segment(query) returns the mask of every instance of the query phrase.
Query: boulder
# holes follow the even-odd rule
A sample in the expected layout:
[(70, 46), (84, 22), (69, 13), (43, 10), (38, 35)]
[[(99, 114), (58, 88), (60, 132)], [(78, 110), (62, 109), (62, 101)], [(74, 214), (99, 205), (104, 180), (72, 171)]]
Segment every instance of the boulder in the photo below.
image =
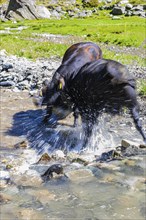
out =
[(115, 6), (117, 7), (114, 7), (111, 13), (111, 14), (116, 15), (123, 15), (125, 12), (125, 7), (121, 7)]
[(9, 3), (6, 13), (5, 17), (8, 19), (13, 19), (11, 18), (17, 19), (19, 20), (24, 18), (25, 19), (38, 19), (40, 17), (38, 13), (35, 5), (33, 1), (29, 0), (10, 0)]

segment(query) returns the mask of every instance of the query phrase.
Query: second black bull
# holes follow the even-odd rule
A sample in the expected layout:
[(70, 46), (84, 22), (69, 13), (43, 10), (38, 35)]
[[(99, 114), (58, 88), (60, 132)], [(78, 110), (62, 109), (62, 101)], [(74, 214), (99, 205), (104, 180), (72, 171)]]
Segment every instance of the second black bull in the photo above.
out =
[(117, 114), (124, 105), (129, 108), (135, 124), (137, 129), (140, 133), (146, 142), (146, 136), (143, 130), (139, 116), (139, 105), (137, 101), (135, 86), (135, 79), (131, 75), (126, 67), (120, 63), (112, 60), (101, 59), (84, 65), (78, 72), (74, 73), (73, 77), (66, 79), (62, 77), (59, 82), (60, 88), (58, 88), (57, 97), (55, 92), (52, 98), (53, 102), (50, 104), (55, 105), (59, 98), (63, 103), (63, 100), (69, 99), (72, 104), (78, 109), (81, 116), (82, 121), (85, 134), (84, 144), (84, 148), (88, 142), (89, 137), (91, 136), (93, 127), (97, 121), (99, 115), (104, 108), (108, 112), (113, 113), (116, 109)]

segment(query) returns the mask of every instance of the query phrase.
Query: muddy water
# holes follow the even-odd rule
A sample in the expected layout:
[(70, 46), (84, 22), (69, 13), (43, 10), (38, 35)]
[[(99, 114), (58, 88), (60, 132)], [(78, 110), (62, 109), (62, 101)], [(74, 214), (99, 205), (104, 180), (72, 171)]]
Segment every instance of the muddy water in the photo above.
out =
[[(135, 156), (121, 160), (117, 160), (106, 163), (91, 162), (86, 166), (76, 162), (72, 163), (68, 163), (67, 157), (58, 161), (64, 165), (64, 174), (55, 176), (47, 182), (43, 182), (40, 176), (49, 167), (51, 162), (45, 163), (36, 163), (39, 159), (42, 153), (47, 152), (51, 155), (53, 149), (58, 148), (67, 152), (68, 150), (72, 151), (80, 149), (82, 138), (80, 125), (75, 129), (72, 128), (73, 121), (71, 117), (64, 121), (60, 122), (57, 128), (51, 130), (42, 124), (42, 119), (45, 112), (35, 108), (32, 101), (27, 92), (12, 92), (9, 90), (2, 90), (1, 93), (1, 155), (1, 181), (0, 185), (1, 193), (0, 199), (1, 203), (1, 219), (8, 219), (15, 220), (28, 219), (32, 220), (43, 219), (107, 219), (111, 220), (124, 219), (130, 219), (141, 220), (145, 219), (146, 215), (145, 209), (146, 205), (145, 193), (146, 181), (145, 177), (146, 171), (146, 155)], [(131, 120), (128, 116), (117, 116), (113, 119), (106, 115), (96, 128), (94, 134), (86, 152), (85, 153), (89, 158), (110, 149), (114, 146), (118, 145), (123, 137), (141, 142), (141, 138), (135, 129)], [(27, 141), (30, 147), (24, 148), (17, 148), (16, 144), (24, 140)], [(95, 135), (98, 130), (98, 137)]]

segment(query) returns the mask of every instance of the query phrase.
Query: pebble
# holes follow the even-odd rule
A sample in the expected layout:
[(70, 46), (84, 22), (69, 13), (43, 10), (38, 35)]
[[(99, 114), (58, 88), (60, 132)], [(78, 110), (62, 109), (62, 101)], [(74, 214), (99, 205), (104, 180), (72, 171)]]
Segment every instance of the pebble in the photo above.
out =
[(21, 58), (13, 55), (7, 56), (6, 51), (2, 50), (0, 53), (1, 57), (0, 61), (0, 68), (2, 71), (2, 67), (6, 62), (7, 66), (8, 64), (13, 67), (12, 68), (5, 71), (5, 70), (1, 72), (0, 79), (0, 86), (13, 88), (14, 91), (27, 89), (31, 91), (32, 90), (37, 89), (42, 86), (41, 85), (44, 80), (45, 79), (49, 79), (52, 77), (52, 73), (59, 67), (61, 60), (56, 58), (57, 59), (53, 58), (42, 60), (44, 59), (39, 60), (39, 59), (34, 62), (23, 57)]

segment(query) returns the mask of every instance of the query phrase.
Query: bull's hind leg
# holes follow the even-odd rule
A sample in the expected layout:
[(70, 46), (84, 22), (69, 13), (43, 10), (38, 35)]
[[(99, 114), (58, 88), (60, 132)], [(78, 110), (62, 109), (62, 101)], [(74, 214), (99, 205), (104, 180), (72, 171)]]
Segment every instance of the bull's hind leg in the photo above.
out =
[(137, 101), (136, 94), (136, 92), (134, 88), (128, 85), (124, 87), (126, 98), (127, 105), (130, 109), (132, 116), (134, 120), (135, 125), (138, 131), (139, 131), (143, 138), (146, 143), (146, 134), (145, 134), (143, 129), (142, 126), (139, 114), (139, 105)]
[(131, 110), (132, 115), (134, 120), (134, 122), (136, 126), (138, 131), (139, 131), (143, 138), (145, 143), (146, 143), (146, 133), (145, 135), (144, 131), (142, 127), (142, 124), (140, 120), (139, 113), (139, 106), (137, 105), (138, 106), (134, 106)]
[(84, 137), (82, 150), (83, 149), (86, 147), (87, 147), (87, 145), (92, 134), (93, 128), (96, 122), (96, 118), (95, 117), (91, 117), (91, 115), (83, 115), (81, 116), (82, 120), (84, 133), (85, 136)]

